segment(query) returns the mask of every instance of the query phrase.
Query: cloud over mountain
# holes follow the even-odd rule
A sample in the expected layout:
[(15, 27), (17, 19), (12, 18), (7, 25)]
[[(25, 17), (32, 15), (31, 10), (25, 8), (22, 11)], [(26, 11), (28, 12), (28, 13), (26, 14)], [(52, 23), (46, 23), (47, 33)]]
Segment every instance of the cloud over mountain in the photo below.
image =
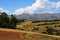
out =
[(14, 12), (12, 13), (18, 15), (18, 14), (27, 13), (33, 14), (34, 13), (39, 13), (37, 14), (42, 13), (48, 13), (46, 12), (54, 13), (54, 9), (55, 11), (59, 9), (60, 9), (60, 1), (56, 2), (51, 2), (48, 0), (35, 0), (37, 1), (30, 6), (25, 7), (27, 8), (22, 8), (18, 9)]

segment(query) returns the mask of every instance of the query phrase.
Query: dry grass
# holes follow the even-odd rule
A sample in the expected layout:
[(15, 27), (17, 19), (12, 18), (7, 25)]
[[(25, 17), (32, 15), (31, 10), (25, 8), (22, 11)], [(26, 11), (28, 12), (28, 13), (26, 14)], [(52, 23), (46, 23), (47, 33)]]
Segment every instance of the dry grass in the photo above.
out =
[[(0, 28), (0, 40), (60, 40), (60, 36), (52, 35), (44, 34), (40, 34), (45, 31), (46, 31), (46, 26), (54, 28), (56, 30), (60, 30), (60, 26), (58, 25), (60, 25), (60, 21), (56, 22), (44, 22), (32, 23), (33, 22), (29, 20), (27, 21), (26, 21), (16, 26), (18, 27), (15, 27), (21, 30), (9, 29), (4, 29)], [(35, 28), (39, 28), (39, 30), (38, 30), (32, 31), (34, 30), (31, 30)], [(20, 29), (25, 29), (23, 31)], [(52, 25), (52, 23), (53, 23), (53, 24)]]
[(0, 40), (34, 40), (32, 39), (28, 39), (26, 36), (25, 38), (26, 33), (23, 31), (16, 30), (8, 29), (0, 29)]
[(18, 30), (8, 29), (4, 29), (0, 28), (0, 40), (60, 40), (60, 36), (50, 35), (38, 33), (25, 31)]
[[(26, 21), (18, 25), (17, 26), (18, 29), (24, 29), (26, 31), (34, 31), (32, 29), (36, 28), (37, 27), (40, 29), (37, 31), (34, 32), (41, 32), (39, 33), (46, 31), (46, 26), (51, 27), (56, 30), (60, 30), (60, 26), (58, 25), (60, 25), (60, 21), (52, 22), (44, 22), (32, 23), (33, 22), (29, 20), (27, 21)], [(55, 28), (55, 26), (56, 26), (56, 27)]]

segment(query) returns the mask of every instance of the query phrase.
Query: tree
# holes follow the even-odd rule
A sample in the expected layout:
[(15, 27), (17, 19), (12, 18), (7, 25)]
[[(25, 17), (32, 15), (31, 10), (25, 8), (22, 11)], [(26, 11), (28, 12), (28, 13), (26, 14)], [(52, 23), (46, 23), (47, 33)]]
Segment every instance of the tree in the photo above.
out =
[(1, 18), (1, 14), (0, 17), (0, 28), (2, 25)]
[(16, 26), (17, 22), (18, 24), (17, 18), (14, 16), (12, 14), (10, 19), (9, 22), (10, 27), (8, 28), (14, 28), (15, 30)]
[(4, 28), (8, 28), (15, 29), (18, 22), (19, 23), (20, 23), (24, 21), (23, 19), (18, 19), (13, 15), (10, 16), (12, 17), (8, 17), (8, 16), (5, 12), (1, 12), (3, 13), (0, 13), (0, 27)]
[(3, 28), (8, 27), (9, 19), (8, 15), (4, 12), (2, 12), (0, 16), (0, 23), (1, 25), (0, 26), (5, 27)]

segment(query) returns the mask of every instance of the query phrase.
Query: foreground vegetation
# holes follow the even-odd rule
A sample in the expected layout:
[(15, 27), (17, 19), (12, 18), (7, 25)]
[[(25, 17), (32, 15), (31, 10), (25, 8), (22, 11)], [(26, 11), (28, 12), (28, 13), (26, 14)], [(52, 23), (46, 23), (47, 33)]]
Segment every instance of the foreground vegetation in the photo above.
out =
[(56, 35), (60, 36), (60, 30), (56, 30), (50, 27), (51, 28), (47, 27), (46, 26), (46, 31), (42, 33), (45, 34)]
[(10, 28), (15, 29), (18, 22), (19, 23), (24, 22), (24, 20), (22, 19), (18, 19), (13, 15), (9, 15), (12, 17), (9, 17), (5, 12), (1, 12), (3, 13), (0, 13), (0, 27), (3, 28)]

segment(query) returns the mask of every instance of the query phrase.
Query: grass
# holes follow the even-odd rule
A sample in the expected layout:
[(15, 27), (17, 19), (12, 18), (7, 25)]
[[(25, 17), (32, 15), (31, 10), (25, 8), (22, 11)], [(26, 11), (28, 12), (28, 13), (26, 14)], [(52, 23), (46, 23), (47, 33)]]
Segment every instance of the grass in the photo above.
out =
[(58, 39), (59, 40), (60, 38), (60, 36), (53, 35), (43, 34), (35, 32), (23, 31), (19, 30), (7, 29), (0, 28), (0, 40), (53, 40), (54, 38), (54, 40)]
[[(50, 28), (50, 27), (54, 29), (55, 30), (59, 30), (57, 33), (58, 34), (60, 34), (60, 22), (59, 20), (47, 20), (49, 21), (45, 20), (46, 21), (40, 20), (42, 21), (39, 20), (38, 22), (32, 23), (33, 20), (26, 20), (26, 21), (21, 23), (17, 25), (16, 29), (10, 29), (12, 30), (8, 29), (0, 29), (1, 30), (0, 33), (0, 39), (5, 40), (3, 39), (8, 40), (58, 40), (56, 39), (60, 40), (60, 36), (56, 35), (43, 34), (41, 33), (44, 32), (46, 31), (46, 28)], [(16, 30), (17, 29), (19, 30)], [(7, 32), (6, 33), (6, 31), (7, 31)]]
[(58, 39), (59, 40), (60, 38), (60, 36), (53, 35), (43, 34), (35, 32), (23, 31), (19, 30), (7, 29), (0, 28), (0, 40), (53, 40), (54, 38), (54, 40)]
[[(45, 31), (46, 31), (46, 27), (51, 27), (55, 30), (60, 30), (60, 20), (47, 20), (49, 21), (45, 20), (36, 20), (38, 21), (33, 20), (29, 20), (27, 21), (26, 19), (26, 21), (16, 26), (18, 27), (15, 27), (21, 30), (22, 29), (25, 31), (29, 31), (41, 33)], [(32, 23), (33, 22), (35, 23)], [(39, 28), (39, 29), (38, 30), (38, 28)]]
[[(60, 20), (27, 20), (25, 21), (25, 20), (19, 20), (19, 23), (17, 25), (15, 25), (17, 21), (17, 20), (15, 20), (17, 18), (13, 17), (13, 15), (11, 15), (12, 17), (11, 19), (13, 19), (13, 20), (9, 20), (9, 22), (7, 21), (7, 22), (5, 22), (6, 21), (6, 19), (10, 19), (6, 16), (7, 14), (3, 12), (3, 15), (0, 16), (4, 18), (2, 18), (2, 22), (0, 24), (2, 24), (2, 25), (0, 25), (0, 27), (3, 27), (3, 28), (0, 28), (0, 40), (60, 40)], [(46, 34), (42, 34), (43, 31), (45, 33), (46, 32)], [(11, 29), (6, 29), (6, 28), (11, 28)], [(54, 33), (54, 35), (53, 35), (53, 32), (56, 32), (56, 33)], [(5, 21), (3, 19), (5, 19)], [(10, 21), (12, 21), (12, 22), (10, 22)], [(12, 25), (11, 23), (13, 23)], [(5, 16), (2, 16), (5, 15)], [(12, 27), (13, 27), (13, 30)], [(16, 26), (16, 29), (15, 29)], [(45, 29), (48, 28), (48, 29)], [(5, 19), (5, 18), (7, 18)], [(17, 30), (17, 29), (19, 29)], [(53, 30), (53, 29), (55, 29)], [(4, 21), (4, 22), (3, 21)], [(23, 22), (22, 21), (23, 21)], [(8, 22), (8, 23), (7, 22)], [(8, 26), (9, 25), (9, 26)], [(47, 31), (46, 30), (47, 30)]]

